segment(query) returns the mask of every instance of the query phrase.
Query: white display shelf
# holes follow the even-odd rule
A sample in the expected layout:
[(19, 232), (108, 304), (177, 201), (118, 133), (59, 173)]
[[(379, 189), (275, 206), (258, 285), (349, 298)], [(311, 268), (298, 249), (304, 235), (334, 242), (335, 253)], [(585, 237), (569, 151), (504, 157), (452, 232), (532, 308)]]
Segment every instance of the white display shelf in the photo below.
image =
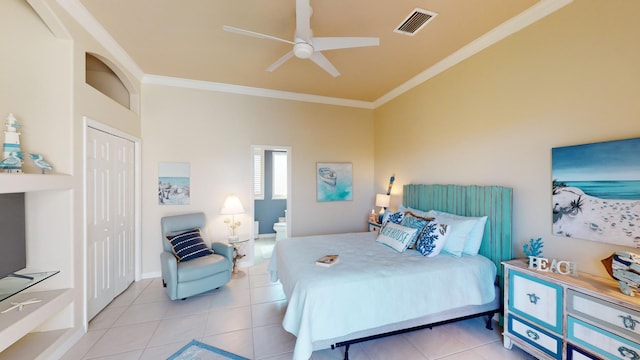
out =
[(0, 193), (28, 192), (33, 191), (60, 190), (71, 189), (73, 185), (71, 175), (61, 174), (31, 174), (19, 173), (15, 174), (7, 173), (0, 173)]
[(20, 348), (28, 347), (23, 343), (29, 339), (24, 337), (29, 333), (46, 321), (60, 312), (66, 307), (73, 302), (73, 293), (72, 289), (59, 289), (46, 291), (26, 292), (20, 293), (0, 302), (0, 312), (12, 306), (11, 302), (20, 302), (35, 298), (42, 300), (41, 302), (24, 306), (21, 312), (16, 309), (0, 315), (0, 359), (4, 359), (5, 354), (4, 350), (21, 339)]

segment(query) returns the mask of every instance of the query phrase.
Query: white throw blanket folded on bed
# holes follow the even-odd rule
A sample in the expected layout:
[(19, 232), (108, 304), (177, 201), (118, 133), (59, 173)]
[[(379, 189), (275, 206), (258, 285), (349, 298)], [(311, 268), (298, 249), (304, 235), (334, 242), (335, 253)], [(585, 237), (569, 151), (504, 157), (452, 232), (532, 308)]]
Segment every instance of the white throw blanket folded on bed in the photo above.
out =
[[(314, 341), (331, 339), (352, 333), (468, 305), (481, 305), (492, 301), (495, 296), (494, 286), (496, 267), (490, 260), (480, 255), (456, 257), (446, 254), (426, 258), (416, 251), (410, 250), (399, 253), (375, 241), (377, 234), (372, 232), (290, 238), (277, 242), (269, 265), (272, 281), (280, 280), (289, 301), (283, 323), (283, 328), (297, 337), (293, 360), (310, 359)], [(339, 254), (340, 261), (331, 267), (322, 267), (314, 264), (317, 259), (328, 254)]]

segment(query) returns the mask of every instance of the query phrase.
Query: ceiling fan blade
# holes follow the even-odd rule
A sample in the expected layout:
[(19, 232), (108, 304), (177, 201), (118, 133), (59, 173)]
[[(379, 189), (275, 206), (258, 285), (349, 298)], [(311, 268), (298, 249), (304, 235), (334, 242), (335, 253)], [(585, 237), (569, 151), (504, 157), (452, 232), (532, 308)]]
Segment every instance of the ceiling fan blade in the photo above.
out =
[(378, 46), (380, 43), (379, 38), (373, 37), (315, 37), (311, 39), (312, 41), (313, 47), (315, 51), (332, 50), (337, 49), (374, 46)]
[(336, 77), (340, 75), (338, 71), (325, 56), (321, 53), (317, 51), (311, 55), (310, 60), (311, 60), (323, 69), (334, 77)]
[(312, 35), (310, 21), (312, 10), (310, 6), (310, 0), (296, 0), (296, 36), (306, 41), (309, 41)]
[(266, 69), (267, 71), (272, 72), (275, 70), (285, 62), (294, 56), (294, 55), (293, 51), (291, 51), (289, 52), (280, 58)]
[(293, 45), (295, 44), (294, 42), (276, 37), (273, 36), (260, 33), (242, 29), (233, 27), (231, 26), (223, 26), (223, 30), (237, 34), (250, 36), (260, 38), (274, 40), (282, 42)]

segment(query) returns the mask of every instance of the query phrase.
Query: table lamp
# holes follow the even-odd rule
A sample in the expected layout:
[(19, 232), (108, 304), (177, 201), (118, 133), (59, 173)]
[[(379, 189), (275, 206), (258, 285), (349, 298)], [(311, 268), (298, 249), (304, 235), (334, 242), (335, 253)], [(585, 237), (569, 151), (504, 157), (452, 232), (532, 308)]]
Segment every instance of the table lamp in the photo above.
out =
[(231, 234), (227, 240), (230, 242), (238, 241), (238, 237), (235, 232), (235, 229), (241, 225), (241, 221), (235, 221), (235, 215), (241, 214), (245, 212), (245, 211), (240, 200), (237, 196), (233, 195), (229, 195), (225, 200), (224, 204), (220, 211), (221, 215), (230, 215), (233, 217), (231, 219), (227, 218), (223, 221), (230, 226)]
[(390, 202), (390, 195), (384, 194), (376, 194), (375, 206), (381, 207), (380, 208), (378, 219), (378, 222), (381, 223), (386, 208), (389, 206)]

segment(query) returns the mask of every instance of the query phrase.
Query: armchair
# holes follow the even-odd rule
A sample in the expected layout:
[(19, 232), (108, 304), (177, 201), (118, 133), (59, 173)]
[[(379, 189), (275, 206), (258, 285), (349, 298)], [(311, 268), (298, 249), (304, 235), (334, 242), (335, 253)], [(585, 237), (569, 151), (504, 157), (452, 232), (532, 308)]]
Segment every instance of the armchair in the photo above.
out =
[(168, 295), (171, 300), (182, 299), (221, 287), (231, 280), (233, 252), (233, 247), (223, 243), (209, 244), (214, 253), (186, 261), (179, 262), (174, 254), (171, 246), (166, 236), (199, 227), (203, 241), (209, 246), (205, 231), (205, 213), (193, 213), (182, 215), (168, 216), (161, 218), (161, 230), (163, 247), (164, 251), (160, 254), (163, 285)]

